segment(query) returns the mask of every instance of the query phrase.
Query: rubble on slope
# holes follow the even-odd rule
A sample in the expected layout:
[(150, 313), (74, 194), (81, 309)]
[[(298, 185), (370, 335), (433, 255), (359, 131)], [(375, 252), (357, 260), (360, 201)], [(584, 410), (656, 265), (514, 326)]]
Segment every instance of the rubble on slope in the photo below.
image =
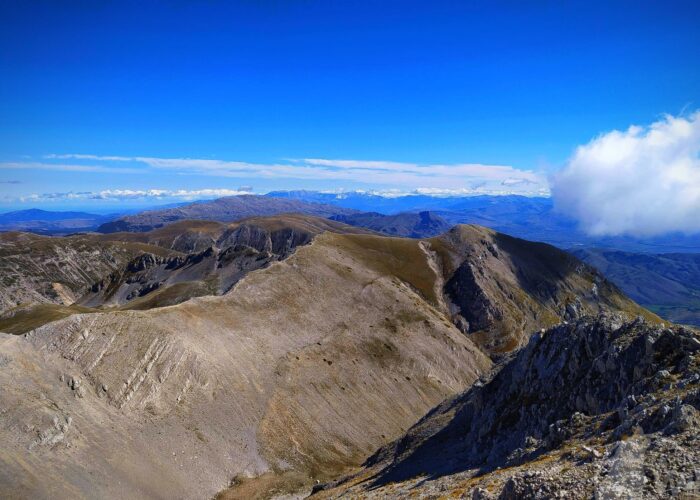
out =
[(335, 496), (341, 492), (361, 492), (366, 496), (435, 496), (456, 494), (470, 498), (651, 498), (700, 494), (700, 339), (695, 331), (680, 327), (666, 328), (649, 324), (641, 319), (628, 323), (615, 316), (600, 316), (558, 326), (534, 337), (527, 346), (491, 380), (479, 383), (462, 395), (440, 405), (399, 440), (380, 450), (366, 465), (368, 469), (343, 483), (330, 485), (320, 495)]

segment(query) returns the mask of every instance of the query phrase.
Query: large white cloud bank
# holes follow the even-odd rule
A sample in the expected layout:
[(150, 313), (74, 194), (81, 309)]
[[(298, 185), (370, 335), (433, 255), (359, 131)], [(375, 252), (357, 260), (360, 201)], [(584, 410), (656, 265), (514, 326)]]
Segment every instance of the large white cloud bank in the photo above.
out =
[(700, 233), (700, 110), (685, 117), (667, 116), (647, 127), (632, 126), (625, 131), (613, 131), (602, 135), (577, 149), (564, 168), (552, 178), (552, 194), (557, 208), (578, 220), (583, 230), (593, 235), (619, 235), (652, 236), (671, 232)]

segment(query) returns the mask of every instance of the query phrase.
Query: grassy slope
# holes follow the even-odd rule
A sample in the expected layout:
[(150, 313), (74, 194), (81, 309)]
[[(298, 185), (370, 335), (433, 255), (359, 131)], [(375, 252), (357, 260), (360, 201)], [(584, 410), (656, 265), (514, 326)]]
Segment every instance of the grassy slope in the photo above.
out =
[(49, 304), (39, 304), (28, 306), (19, 306), (5, 313), (0, 319), (0, 332), (3, 332), (18, 335), (23, 334), (47, 323), (61, 319), (74, 314), (82, 314), (91, 312), (95, 312), (95, 309), (75, 305), (67, 306), (47, 303)]

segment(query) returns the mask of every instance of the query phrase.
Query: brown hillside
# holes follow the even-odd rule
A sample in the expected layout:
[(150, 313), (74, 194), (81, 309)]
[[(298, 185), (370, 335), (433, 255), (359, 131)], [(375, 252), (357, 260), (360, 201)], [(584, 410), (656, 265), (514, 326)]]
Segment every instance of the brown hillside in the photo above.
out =
[(0, 370), (0, 383), (8, 389), (0, 395), (2, 407), (11, 409), (3, 416), (0, 434), (7, 445), (0, 455), (4, 490), (22, 496), (95, 496), (203, 497), (225, 488), (233, 476), (297, 470), (309, 484), (313, 478), (327, 478), (363, 461), (379, 445), (397, 437), (434, 405), (465, 388), (490, 368), (490, 361), (434, 307), (413, 289), (415, 285), (385, 272), (396, 266), (394, 248), (375, 248), (365, 254), (347, 241), (357, 237), (325, 233), (284, 261), (247, 276), (226, 296), (197, 298), (175, 306), (149, 310), (75, 315), (39, 328), (25, 337), (1, 336), (4, 364)]
[[(150, 279), (178, 278), (125, 302), (114, 302), (121, 310), (94, 312), (74, 307), (77, 313), (37, 328), (22, 336), (0, 335), (0, 385), (0, 407), (8, 409), (0, 421), (0, 439), (9, 444), (0, 453), (0, 483), (15, 496), (202, 498), (235, 484), (223, 497), (250, 497), (274, 488), (283, 493), (330, 479), (359, 465), (379, 447), (395, 439), (438, 403), (461, 392), (489, 373), (494, 358), (520, 345), (541, 328), (591, 312), (616, 311), (628, 315), (645, 314), (592, 269), (551, 246), (511, 238), (477, 226), (458, 226), (444, 235), (423, 241), (363, 234), (340, 234), (348, 228), (322, 219), (292, 216), (219, 225), (199, 222), (174, 224), (119, 244), (148, 246), (166, 254), (145, 252), (122, 267), (96, 293), (105, 298), (123, 296), (125, 286), (148, 286)], [(224, 291), (220, 262), (245, 271)], [(270, 258), (260, 267), (235, 267), (244, 262), (256, 262), (256, 254)], [(48, 321), (71, 313), (63, 309), (43, 311)], [(36, 315), (16, 314), (25, 327), (34, 327)], [(108, 236), (95, 236), (102, 244), (115, 244)], [(222, 260), (230, 248), (235, 259)], [(196, 250), (187, 255), (174, 248)]]

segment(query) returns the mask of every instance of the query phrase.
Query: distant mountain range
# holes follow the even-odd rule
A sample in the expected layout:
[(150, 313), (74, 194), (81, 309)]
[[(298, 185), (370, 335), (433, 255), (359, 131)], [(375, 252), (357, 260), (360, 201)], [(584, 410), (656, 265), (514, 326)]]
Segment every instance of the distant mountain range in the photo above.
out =
[[(361, 192), (332, 193), (301, 191), (277, 191), (262, 195), (246, 195), (165, 207), (124, 216), (108, 216), (77, 212), (50, 212), (36, 209), (0, 214), (0, 231), (17, 230), (49, 234), (97, 230), (102, 233), (121, 231), (147, 231), (178, 220), (193, 219), (229, 222), (248, 217), (295, 213), (325, 217), (355, 215), (345, 222), (390, 234), (419, 237), (434, 235), (419, 228), (415, 232), (407, 229), (416, 216), (400, 219), (382, 219), (381, 216), (431, 211), (431, 218), (443, 220), (450, 226), (457, 224), (478, 224), (515, 236), (549, 243), (564, 249), (573, 249), (585, 247), (609, 248), (632, 252), (657, 253), (677, 253), (700, 252), (700, 235), (671, 234), (660, 237), (607, 236), (599, 237), (590, 236), (578, 229), (576, 221), (557, 212), (550, 198), (515, 196), (481, 196), (443, 197), (423, 195), (384, 196)], [(359, 212), (372, 212), (361, 216)]]
[(576, 221), (556, 211), (551, 198), (512, 195), (502, 196), (489, 196), (442, 197), (423, 195), (407, 195), (391, 197), (359, 192), (337, 193), (302, 191), (272, 191), (268, 196), (335, 205), (365, 212), (372, 211), (388, 215), (405, 212), (431, 211), (451, 224), (479, 224), (517, 237), (546, 242), (565, 249), (584, 247), (612, 248), (633, 252), (665, 253), (670, 252), (700, 252), (700, 235), (669, 234), (659, 237), (605, 236), (597, 237), (591, 236), (578, 229)]
[(634, 300), (663, 317), (674, 322), (700, 326), (700, 254), (643, 254), (600, 249), (580, 249), (573, 252), (577, 257), (596, 268)]
[(366, 212), (348, 215), (337, 215), (330, 218), (334, 220), (393, 236), (419, 238), (435, 236), (447, 232), (452, 226), (447, 221), (431, 212), (424, 211), (417, 213), (406, 212), (394, 215), (385, 215), (375, 212)]
[(49, 211), (37, 209), (29, 209), (0, 214), (0, 231), (24, 231), (42, 234), (52, 234), (93, 230), (101, 224), (114, 218), (116, 215), (103, 215), (74, 211)]
[(198, 202), (174, 208), (146, 211), (133, 215), (123, 217), (101, 225), (96, 231), (103, 233), (125, 232), (140, 232), (152, 230), (180, 220), (208, 220), (220, 222), (230, 222), (249, 217), (277, 215), (287, 213), (305, 214), (327, 218), (336, 215), (356, 213), (351, 209), (309, 201), (253, 195), (242, 195), (220, 198), (212, 201)]

